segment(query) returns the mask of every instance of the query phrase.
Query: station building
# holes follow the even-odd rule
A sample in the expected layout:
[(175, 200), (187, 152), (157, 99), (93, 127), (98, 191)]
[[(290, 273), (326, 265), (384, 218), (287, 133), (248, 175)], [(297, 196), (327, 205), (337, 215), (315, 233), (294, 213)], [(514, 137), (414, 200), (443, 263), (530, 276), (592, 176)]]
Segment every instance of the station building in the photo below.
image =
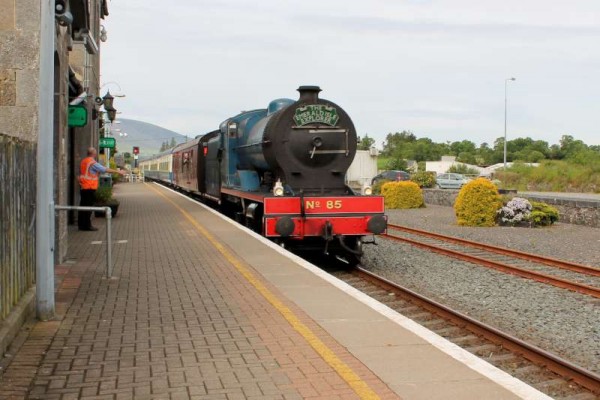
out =
[[(22, 323), (34, 311), (36, 258), (35, 250), (36, 154), (39, 130), (40, 62), (41, 9), (43, 1), (50, 1), (56, 12), (54, 27), (53, 140), (55, 204), (68, 205), (78, 204), (79, 189), (77, 181), (80, 160), (85, 156), (87, 147), (98, 144), (99, 126), (98, 107), (93, 100), (99, 95), (101, 41), (106, 35), (101, 23), (108, 14), (107, 0), (0, 0), (0, 102), (0, 228), (0, 356)], [(57, 213), (55, 224), (55, 243), (54, 252), (57, 264), (63, 261), (67, 250), (67, 225), (74, 222), (75, 214)], [(87, 125), (78, 128), (68, 126), (69, 105), (78, 102), (88, 109)]]

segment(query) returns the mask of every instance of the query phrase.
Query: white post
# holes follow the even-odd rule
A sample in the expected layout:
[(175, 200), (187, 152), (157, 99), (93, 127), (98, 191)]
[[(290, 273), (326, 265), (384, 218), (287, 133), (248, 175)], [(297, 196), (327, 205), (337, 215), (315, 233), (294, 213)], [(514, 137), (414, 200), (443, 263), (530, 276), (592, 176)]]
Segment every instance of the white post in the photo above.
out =
[(507, 85), (509, 81), (514, 81), (517, 79), (513, 77), (510, 78), (506, 79), (505, 80), (505, 93), (504, 122), (504, 150), (503, 155), (504, 167), (504, 171), (506, 171), (507, 167)]
[(54, 89), (54, 49), (55, 11), (54, 0), (41, 0), (40, 33), (39, 85), (38, 122), (37, 167), (36, 218), (36, 309), (37, 317), (43, 321), (51, 319), (54, 315), (55, 308), (54, 289), (54, 242), (55, 238), (54, 225), (54, 204), (53, 149), (54, 125), (53, 121), (54, 103), (53, 95)]

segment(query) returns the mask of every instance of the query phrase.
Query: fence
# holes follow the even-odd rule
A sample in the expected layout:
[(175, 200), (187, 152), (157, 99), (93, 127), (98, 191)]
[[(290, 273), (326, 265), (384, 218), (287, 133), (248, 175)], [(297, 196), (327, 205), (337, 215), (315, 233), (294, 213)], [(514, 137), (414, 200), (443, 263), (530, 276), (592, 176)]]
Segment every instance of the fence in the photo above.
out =
[(35, 283), (35, 211), (34, 206), (36, 198), (36, 148), (34, 143), (22, 141), (0, 134), (0, 309), (0, 321), (4, 320), (21, 298)]

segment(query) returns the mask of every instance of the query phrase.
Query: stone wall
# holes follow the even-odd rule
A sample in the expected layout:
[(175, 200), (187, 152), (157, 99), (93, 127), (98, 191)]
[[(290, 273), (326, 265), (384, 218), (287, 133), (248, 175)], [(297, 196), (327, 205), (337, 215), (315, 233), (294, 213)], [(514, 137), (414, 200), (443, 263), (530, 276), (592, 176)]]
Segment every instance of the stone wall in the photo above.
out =
[(35, 218), (36, 184), (36, 155), (38, 132), (40, 7), (39, 0), (0, 0), (0, 209), (0, 357), (25, 319), (29, 317), (33, 309), (35, 277)]
[[(518, 195), (532, 200), (544, 202), (553, 206), (559, 210), (560, 218), (560, 222), (582, 225), (600, 228), (600, 201), (580, 199), (571, 199), (549, 196), (529, 195)], [(458, 194), (458, 190), (428, 189), (423, 189), (425, 204), (441, 205), (444, 206), (453, 206), (455, 200)]]
[(533, 201), (542, 201), (555, 207), (559, 210), (561, 222), (600, 228), (600, 201), (581, 199), (570, 199), (550, 196), (530, 195), (525, 197)]
[(25, 142), (36, 142), (38, 131), (38, 92), (39, 70), (39, 36), (40, 8), (39, 1), (29, 0), (0, 0), (0, 134), (17, 138)]
[(445, 206), (453, 206), (455, 200), (458, 193), (458, 191), (454, 190), (432, 189), (423, 189), (424, 200), (426, 204), (440, 205)]

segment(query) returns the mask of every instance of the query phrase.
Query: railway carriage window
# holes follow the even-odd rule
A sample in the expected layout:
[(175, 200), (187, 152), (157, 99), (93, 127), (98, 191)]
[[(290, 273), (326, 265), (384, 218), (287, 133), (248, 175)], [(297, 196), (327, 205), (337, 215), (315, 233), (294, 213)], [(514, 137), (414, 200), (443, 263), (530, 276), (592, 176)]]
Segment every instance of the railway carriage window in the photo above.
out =
[(182, 155), (181, 172), (185, 171), (184, 170), (185, 165), (188, 163), (189, 154), (186, 152), (185, 151)]

